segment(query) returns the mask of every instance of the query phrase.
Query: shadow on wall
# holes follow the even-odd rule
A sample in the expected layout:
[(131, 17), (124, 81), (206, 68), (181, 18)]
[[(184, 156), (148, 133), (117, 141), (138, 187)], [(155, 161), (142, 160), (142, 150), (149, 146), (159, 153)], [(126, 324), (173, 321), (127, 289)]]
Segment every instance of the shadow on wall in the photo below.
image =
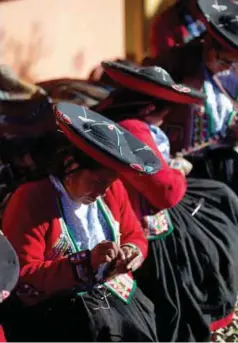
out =
[[(11, 36), (11, 38), (3, 29), (0, 33), (1, 49), (7, 57), (6, 59), (18, 76), (26, 80), (26, 81), (33, 82), (37, 77), (35, 70), (36, 65), (43, 60), (45, 60), (51, 56), (53, 52), (53, 43), (51, 47), (47, 44), (47, 47), (44, 38), (44, 34), (40, 23), (36, 22), (31, 25), (30, 36), (27, 42), (23, 42)], [(84, 53), (81, 51), (77, 51), (72, 57), (71, 67), (72, 67), (76, 74), (79, 74), (83, 67), (84, 63)]]
[(42, 57), (47, 57), (50, 52), (45, 49), (44, 44), (44, 38), (41, 32), (41, 28), (38, 22), (33, 23), (30, 32), (30, 36), (27, 45), (13, 37), (9, 37), (6, 32), (3, 31), (1, 34), (2, 46), (3, 50), (8, 58), (7, 59), (15, 71), (20, 77), (25, 79), (31, 82), (35, 77), (33, 69), (35, 64), (39, 62)]

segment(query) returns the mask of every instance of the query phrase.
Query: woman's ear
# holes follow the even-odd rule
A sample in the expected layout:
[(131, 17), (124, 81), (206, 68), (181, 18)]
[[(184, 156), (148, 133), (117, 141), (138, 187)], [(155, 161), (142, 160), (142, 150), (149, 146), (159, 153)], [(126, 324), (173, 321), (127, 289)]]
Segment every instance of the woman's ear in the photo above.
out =
[(68, 174), (79, 167), (79, 164), (75, 162), (75, 160), (73, 156), (67, 156), (64, 161), (65, 174), (67, 175)]

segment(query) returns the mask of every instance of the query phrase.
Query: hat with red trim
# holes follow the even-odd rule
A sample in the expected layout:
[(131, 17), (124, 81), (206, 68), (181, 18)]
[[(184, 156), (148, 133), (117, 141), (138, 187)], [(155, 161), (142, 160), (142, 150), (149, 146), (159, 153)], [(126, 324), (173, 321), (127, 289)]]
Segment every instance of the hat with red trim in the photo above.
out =
[(103, 62), (102, 65), (110, 77), (120, 85), (131, 90), (159, 99), (169, 100), (175, 102), (189, 104), (202, 104), (207, 95), (195, 89), (183, 84), (179, 84), (174, 81), (167, 71), (162, 68), (157, 66), (147, 67), (141, 67), (139, 68), (130, 66), (126, 66), (119, 63), (111, 62)]
[(119, 125), (103, 116), (84, 107), (72, 103), (60, 102), (54, 108), (58, 124), (60, 128), (71, 142), (82, 151), (98, 162), (107, 167), (115, 170), (120, 173), (132, 176), (139, 173), (152, 175), (161, 169), (161, 164), (159, 160), (151, 149), (151, 148), (144, 144), (130, 133)]

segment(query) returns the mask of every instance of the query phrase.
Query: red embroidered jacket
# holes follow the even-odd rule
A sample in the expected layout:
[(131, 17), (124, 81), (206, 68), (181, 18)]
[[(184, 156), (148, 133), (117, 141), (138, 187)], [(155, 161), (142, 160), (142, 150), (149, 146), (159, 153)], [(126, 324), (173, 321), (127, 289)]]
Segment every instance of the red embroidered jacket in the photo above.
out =
[(135, 188), (132, 188), (129, 184), (125, 184), (130, 196), (133, 206), (138, 214), (139, 209), (139, 202), (138, 198), (140, 195), (135, 193), (140, 193), (158, 210), (168, 209), (178, 204), (182, 199), (186, 191), (187, 187), (186, 179), (180, 171), (170, 168), (163, 158), (156, 145), (150, 132), (148, 125), (144, 122), (138, 119), (127, 119), (120, 122), (121, 127), (122, 126), (144, 143), (148, 145), (155, 153), (160, 160), (162, 165), (162, 167), (160, 171), (153, 175), (135, 176), (131, 182)]
[[(73, 288), (79, 286), (79, 281), (68, 258), (61, 253), (52, 255), (54, 248), (62, 235), (62, 232), (56, 191), (48, 178), (37, 182), (32, 182), (21, 186), (12, 196), (8, 204), (3, 217), (3, 230), (9, 240), (15, 249), (19, 257), (21, 267), (19, 285), (23, 285), (31, 290), (26, 290), (26, 295), (22, 294), (21, 299), (29, 304), (29, 291), (33, 294), (34, 303), (58, 292)], [(109, 189), (104, 199), (114, 218), (120, 225), (120, 244), (132, 243), (138, 247), (145, 258), (147, 254), (148, 244), (144, 236), (141, 226), (136, 217), (130, 205), (127, 194), (121, 182), (117, 180)]]

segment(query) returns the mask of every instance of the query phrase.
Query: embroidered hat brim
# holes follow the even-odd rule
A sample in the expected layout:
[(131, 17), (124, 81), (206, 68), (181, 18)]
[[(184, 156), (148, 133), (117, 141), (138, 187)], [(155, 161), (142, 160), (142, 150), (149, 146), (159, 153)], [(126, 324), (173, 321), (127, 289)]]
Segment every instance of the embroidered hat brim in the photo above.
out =
[(200, 18), (205, 24), (210, 35), (216, 40), (223, 46), (228, 49), (237, 53), (238, 51), (238, 2), (231, 0), (221, 0), (217, 1), (213, 0), (197, 0), (197, 4), (194, 8)]
[(116, 171), (122, 173), (131, 173), (132, 175), (136, 173), (147, 174), (153, 174), (160, 170), (161, 164), (159, 160), (151, 149), (136, 138), (130, 133), (119, 125), (103, 116), (84, 107), (66, 102), (59, 102), (54, 108), (58, 124), (60, 128), (71, 142), (82, 151), (103, 165)]
[(163, 68), (157, 66), (149, 67), (142, 67), (138, 68), (125, 66), (119, 63), (111, 62), (103, 62), (102, 65), (110, 77), (120, 85), (124, 87), (140, 93), (145, 94), (158, 99), (162, 99), (174, 102), (188, 104), (202, 104), (206, 98), (205, 94), (191, 87), (181, 84), (177, 84)]
[(18, 280), (19, 274), (19, 262), (16, 253), (8, 240), (4, 236), (0, 230), (0, 302), (1, 302), (6, 298), (8, 297), (10, 293), (14, 288)]

